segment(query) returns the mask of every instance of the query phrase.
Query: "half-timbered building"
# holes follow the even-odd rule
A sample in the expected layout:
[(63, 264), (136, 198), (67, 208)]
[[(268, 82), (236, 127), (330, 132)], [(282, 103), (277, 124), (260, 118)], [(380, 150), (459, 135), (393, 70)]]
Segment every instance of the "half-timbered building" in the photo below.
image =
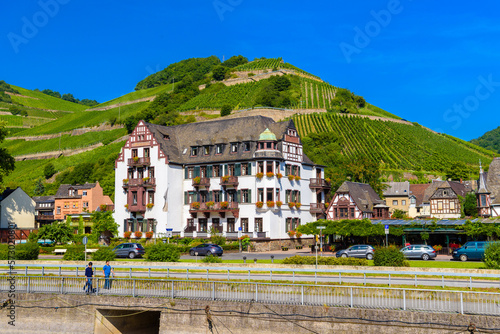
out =
[(435, 181), (427, 188), (426, 193), (431, 195), (427, 198), (430, 204), (430, 214), (432, 218), (448, 219), (453, 218), (461, 218), (461, 205), (459, 197), (466, 197), (466, 190), (463, 183), (455, 181)]
[(484, 217), (488, 217), (488, 213), (492, 217), (496, 217), (500, 216), (500, 158), (497, 157), (491, 162), (487, 173), (482, 171), (482, 178), (480, 177), (477, 196), (478, 200), (478, 210), (480, 215)]
[(389, 218), (389, 208), (369, 184), (360, 183), (345, 181), (335, 193), (331, 201), (327, 210), (327, 219), (331, 220), (354, 219), (362, 219), (366, 218), (371, 219), (385, 219)]

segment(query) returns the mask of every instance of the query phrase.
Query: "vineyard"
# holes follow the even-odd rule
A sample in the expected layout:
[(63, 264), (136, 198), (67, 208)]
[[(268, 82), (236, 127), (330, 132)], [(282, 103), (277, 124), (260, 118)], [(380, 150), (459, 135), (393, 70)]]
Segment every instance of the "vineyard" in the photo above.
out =
[(246, 64), (235, 67), (235, 70), (240, 71), (250, 71), (263, 70), (282, 69), (286, 69), (293, 70), (298, 73), (314, 78), (318, 80), (322, 80), (320, 78), (292, 65), (293, 64), (285, 63), (281, 57), (277, 58), (261, 59), (255, 60)]
[(374, 120), (358, 117), (347, 117), (330, 113), (298, 115), (293, 118), (301, 137), (313, 132), (335, 132), (343, 137), (342, 150), (343, 155), (352, 156), (362, 155), (383, 164), (384, 169), (420, 170), (427, 171), (446, 171), (452, 161), (462, 161), (470, 165), (477, 166), (480, 158), (485, 165), (490, 163), (494, 156), (493, 152), (485, 150), (469, 143), (465, 144), (460, 141), (450, 137), (433, 133), (417, 125), (410, 125), (388, 121)]

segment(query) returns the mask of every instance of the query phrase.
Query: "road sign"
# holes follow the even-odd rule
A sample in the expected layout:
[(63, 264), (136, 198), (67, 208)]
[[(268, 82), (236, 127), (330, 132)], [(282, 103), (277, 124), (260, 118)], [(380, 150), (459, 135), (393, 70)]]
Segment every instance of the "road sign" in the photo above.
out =
[(238, 231), (242, 231), (242, 227), (238, 227)]
[(385, 225), (385, 233), (386, 235), (389, 234), (389, 225)]
[(86, 236), (85, 235), (82, 239), (82, 243), (83, 245), (87, 245), (88, 241), (88, 237)]
[(167, 238), (171, 238), (172, 236), (173, 228), (166, 228), (166, 236)]
[(173, 228), (166, 228), (167, 233), (169, 231), (173, 231)]
[(321, 230), (327, 228), (324, 226), (317, 226), (317, 228)]

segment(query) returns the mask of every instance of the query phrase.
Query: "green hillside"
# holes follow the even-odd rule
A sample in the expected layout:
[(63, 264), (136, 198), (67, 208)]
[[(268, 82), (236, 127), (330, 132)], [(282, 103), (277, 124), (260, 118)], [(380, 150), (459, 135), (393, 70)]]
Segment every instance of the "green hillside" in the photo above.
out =
[(317, 79), (321, 80), (319, 77), (309, 73), (289, 63), (285, 63), (281, 57), (277, 58), (265, 58), (257, 59), (253, 61), (246, 64), (240, 65), (234, 68), (237, 71), (249, 71), (262, 70), (285, 69), (293, 70), (295, 71)]
[(346, 117), (331, 113), (318, 114), (298, 115), (293, 118), (301, 136), (306, 136), (311, 133), (332, 132), (338, 136), (342, 155), (351, 158), (359, 156), (367, 157), (371, 160), (382, 165), (383, 169), (409, 170), (418, 171), (433, 171), (444, 172), (448, 170), (452, 162), (461, 161), (474, 168), (482, 160), (485, 165), (489, 164), (496, 153), (446, 135), (436, 134), (418, 125), (411, 125), (388, 121), (375, 120), (359, 117)]
[(38, 92), (11, 85), (14, 89), (15, 88), (22, 96), (11, 95), (12, 102), (23, 106), (41, 109), (51, 110), (66, 111), (82, 111), (88, 108), (88, 106), (83, 105), (67, 101)]
[(500, 127), (497, 127), (497, 128), (487, 132), (482, 136), (476, 139), (469, 141), (473, 144), (478, 145), (486, 149), (494, 151), (498, 153), (500, 153)]
[(143, 89), (132, 92), (106, 102), (99, 104), (91, 108), (98, 108), (117, 104), (136, 100), (157, 95), (164, 92), (170, 92), (173, 88), (173, 84), (166, 84), (168, 85), (163, 85), (151, 88)]

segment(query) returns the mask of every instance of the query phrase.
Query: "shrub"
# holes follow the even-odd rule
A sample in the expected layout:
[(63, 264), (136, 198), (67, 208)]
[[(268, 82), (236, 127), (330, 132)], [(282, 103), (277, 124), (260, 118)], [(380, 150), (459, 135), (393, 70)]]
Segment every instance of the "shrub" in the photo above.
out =
[(50, 247), (46, 246), (48, 247), (40, 247), (39, 254), (48, 254), (52, 253), (55, 249), (55, 247)]
[(74, 246), (70, 246), (66, 247), (66, 251), (63, 257), (63, 260), (72, 261), (81, 261), (85, 260), (85, 253), (84, 255), (85, 246), (81, 245), (76, 245)]
[(18, 260), (37, 260), (39, 255), (40, 248), (38, 244), (37, 243), (27, 242), (29, 243), (19, 244), (15, 247), (15, 258)]
[(165, 262), (178, 262), (180, 258), (180, 252), (178, 247), (173, 244), (169, 244), (159, 243), (150, 246), (146, 251), (145, 257), (148, 261)]
[(374, 266), (382, 266), (403, 267), (409, 267), (409, 262), (405, 258), (403, 254), (397, 247), (393, 246), (387, 247), (377, 247), (374, 253)]
[(224, 105), (223, 105), (221, 109), (221, 113), (220, 113), (222, 117), (225, 116), (230, 115), (232, 110), (232, 107), (230, 105), (226, 104)]
[(213, 244), (221, 245), (219, 246), (225, 245), (226, 241), (226, 238), (222, 236), (218, 235), (212, 235), (210, 238), (210, 239)]
[[(326, 257), (318, 256), (318, 265), (339, 265), (362, 266), (368, 266), (368, 262), (366, 259), (354, 258), (346, 258)], [(312, 256), (300, 256), (296, 255), (296, 256), (285, 258), (282, 263), (284, 264), (307, 265), (316, 265), (316, 258)]]
[(145, 233), (145, 235), (147, 239), (151, 239), (153, 236), (153, 232), (151, 231), (149, 231)]
[(222, 259), (221, 258), (217, 256), (209, 255), (210, 256), (205, 256), (202, 260), (202, 262), (207, 263), (222, 263)]
[(500, 269), (500, 242), (495, 242), (488, 245), (485, 250), (484, 257), (483, 261), (484, 261), (486, 268), (491, 269)]
[(116, 255), (114, 251), (113, 251), (111, 247), (102, 247), (92, 254), (92, 260), (97, 261), (112, 261), (115, 259)]

